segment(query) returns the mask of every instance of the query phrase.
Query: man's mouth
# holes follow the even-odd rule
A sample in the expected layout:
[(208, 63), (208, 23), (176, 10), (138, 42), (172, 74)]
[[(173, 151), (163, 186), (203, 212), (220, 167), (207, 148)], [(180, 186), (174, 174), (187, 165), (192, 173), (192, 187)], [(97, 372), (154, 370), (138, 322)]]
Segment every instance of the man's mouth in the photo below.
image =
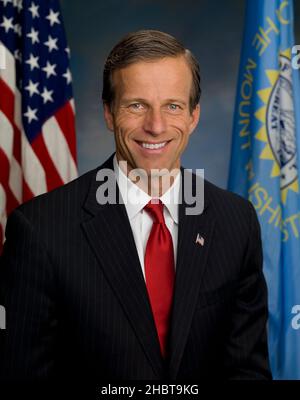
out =
[(145, 142), (137, 141), (137, 142), (142, 148), (152, 150), (158, 150), (164, 148), (170, 141), (159, 142), (153, 143), (155, 142)]
[(152, 149), (158, 149), (163, 148), (166, 144), (168, 142), (163, 142), (155, 144), (153, 144), (142, 142), (141, 144), (143, 148)]

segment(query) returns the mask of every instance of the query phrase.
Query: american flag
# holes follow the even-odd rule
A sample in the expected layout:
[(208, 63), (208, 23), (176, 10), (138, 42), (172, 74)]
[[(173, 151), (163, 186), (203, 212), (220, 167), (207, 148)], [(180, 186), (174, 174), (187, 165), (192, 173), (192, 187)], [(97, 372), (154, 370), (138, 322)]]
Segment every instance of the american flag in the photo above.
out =
[(0, 80), (0, 255), (3, 241), (7, 216), (16, 206), (37, 195), (53, 189), (77, 177), (74, 106), (69, 65), (70, 52), (66, 40), (58, 0), (0, 0)]

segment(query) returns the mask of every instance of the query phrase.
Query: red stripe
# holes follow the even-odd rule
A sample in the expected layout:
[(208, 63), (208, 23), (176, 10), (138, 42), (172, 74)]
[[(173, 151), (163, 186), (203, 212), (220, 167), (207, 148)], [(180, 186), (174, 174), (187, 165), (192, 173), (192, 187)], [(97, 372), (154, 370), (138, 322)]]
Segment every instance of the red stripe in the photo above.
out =
[(9, 179), (10, 163), (6, 155), (2, 149), (0, 147), (0, 163), (1, 167), (0, 172), (0, 182), (2, 185), (5, 191), (7, 199), (6, 204), (6, 214), (8, 215), (13, 209), (19, 205), (18, 201), (14, 195), (9, 185)]
[(25, 202), (31, 199), (35, 196), (33, 192), (30, 189), (27, 183), (23, 177), (22, 186), (23, 184), (23, 194), (22, 201)]
[(35, 153), (39, 159), (45, 171), (47, 187), (48, 191), (52, 190), (64, 184), (64, 183), (57, 170), (50, 156), (42, 135), (43, 134), (39, 134), (34, 140), (31, 145)]
[(10, 122), (12, 126), (14, 132), (13, 145), (13, 154), (16, 160), (21, 164), (21, 133), (15, 123), (14, 118), (14, 107), (15, 99), (14, 94), (4, 81), (0, 78), (0, 94), (1, 92), (0, 101), (0, 109)]
[(6, 83), (0, 77), (0, 94), (1, 92), (0, 101), (0, 106), (4, 113), (11, 121), (13, 124), (14, 118), (13, 119), (14, 113), (14, 94)]
[(60, 128), (64, 135), (68, 144), (70, 151), (74, 160), (75, 164), (77, 164), (76, 145), (75, 123), (75, 119), (73, 110), (69, 100), (66, 104), (55, 113), (55, 116)]

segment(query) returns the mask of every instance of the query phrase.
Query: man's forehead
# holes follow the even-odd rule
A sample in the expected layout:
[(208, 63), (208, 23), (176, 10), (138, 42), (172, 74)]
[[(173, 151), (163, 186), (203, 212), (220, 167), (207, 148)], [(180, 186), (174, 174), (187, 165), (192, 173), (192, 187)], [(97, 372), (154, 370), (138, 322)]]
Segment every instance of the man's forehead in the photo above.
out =
[(191, 81), (192, 77), (192, 73), (189, 65), (184, 56), (179, 56), (177, 57), (167, 57), (151, 60), (139, 60), (128, 65), (128, 66), (115, 70), (112, 75), (114, 85), (118, 83), (125, 86), (130, 85), (135, 82), (136, 84), (143, 83), (155, 84), (152, 78), (157, 78), (157, 79), (171, 82), (172, 80), (184, 84)]

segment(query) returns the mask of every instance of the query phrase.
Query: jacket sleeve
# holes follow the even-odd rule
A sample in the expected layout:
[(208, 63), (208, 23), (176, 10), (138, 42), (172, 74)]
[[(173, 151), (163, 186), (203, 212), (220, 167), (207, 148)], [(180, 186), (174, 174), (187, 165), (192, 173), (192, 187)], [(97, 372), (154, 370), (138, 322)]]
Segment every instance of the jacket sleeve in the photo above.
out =
[(248, 245), (246, 250), (243, 264), (240, 271), (240, 276), (233, 308), (228, 339), (225, 351), (225, 366), (228, 373), (227, 379), (272, 379), (269, 364), (268, 355), (267, 332), (268, 304), (267, 306), (267, 288), (262, 268), (263, 264), (261, 236), (260, 231), (260, 226), (254, 208), (249, 201), (250, 215)]
[(53, 356), (54, 343), (57, 326), (53, 288), (53, 273), (47, 251), (40, 239), (39, 233), (20, 210), (15, 210), (8, 219), (6, 231), (6, 240), (3, 253), (0, 260), (0, 300), (6, 311), (6, 329), (1, 331), (0, 352), (0, 380), (5, 382), (18, 381), (42, 380), (50, 376), (54, 361)]

